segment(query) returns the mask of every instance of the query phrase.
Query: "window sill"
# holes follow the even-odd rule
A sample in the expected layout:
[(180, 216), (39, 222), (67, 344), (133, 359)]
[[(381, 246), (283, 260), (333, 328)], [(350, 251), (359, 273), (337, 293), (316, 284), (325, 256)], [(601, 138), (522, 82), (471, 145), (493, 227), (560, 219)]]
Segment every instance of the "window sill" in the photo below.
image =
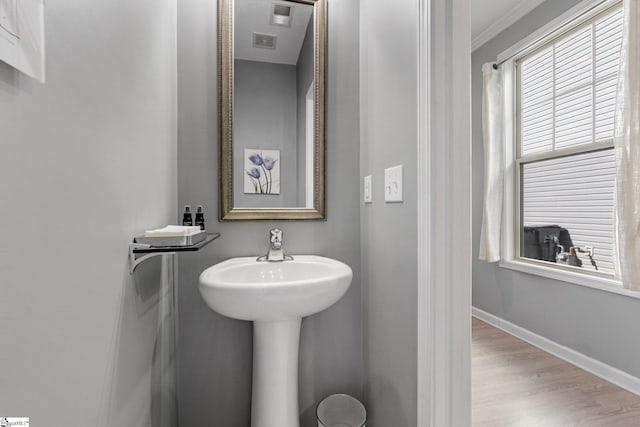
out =
[(640, 299), (640, 292), (632, 291), (623, 288), (619, 280), (600, 277), (538, 265), (521, 261), (513, 260), (504, 260), (499, 262), (500, 267), (526, 273), (575, 284), (603, 291)]

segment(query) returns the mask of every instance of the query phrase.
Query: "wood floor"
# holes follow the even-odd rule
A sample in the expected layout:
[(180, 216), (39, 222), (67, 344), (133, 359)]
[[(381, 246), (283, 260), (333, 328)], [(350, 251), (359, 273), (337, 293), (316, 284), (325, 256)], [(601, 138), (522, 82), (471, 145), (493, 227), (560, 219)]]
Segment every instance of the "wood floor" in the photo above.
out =
[(473, 317), (472, 366), (473, 427), (494, 427), (507, 426), (530, 427), (600, 426), (605, 427), (640, 427), (640, 397), (603, 380)]

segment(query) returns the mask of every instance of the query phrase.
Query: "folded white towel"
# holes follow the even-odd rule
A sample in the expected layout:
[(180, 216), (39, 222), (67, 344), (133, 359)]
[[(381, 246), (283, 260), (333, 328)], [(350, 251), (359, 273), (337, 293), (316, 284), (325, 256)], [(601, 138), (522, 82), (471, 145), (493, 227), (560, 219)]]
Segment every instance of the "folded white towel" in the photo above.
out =
[(169, 225), (163, 228), (145, 231), (145, 237), (174, 237), (191, 236), (199, 233), (203, 230), (198, 226), (187, 226)]

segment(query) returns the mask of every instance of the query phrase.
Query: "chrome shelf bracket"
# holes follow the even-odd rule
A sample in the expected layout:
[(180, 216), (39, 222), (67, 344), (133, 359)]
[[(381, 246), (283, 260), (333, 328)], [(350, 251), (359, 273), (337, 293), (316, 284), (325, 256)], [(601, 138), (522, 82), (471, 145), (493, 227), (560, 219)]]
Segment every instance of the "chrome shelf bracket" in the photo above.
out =
[(157, 252), (144, 254), (138, 257), (134, 250), (139, 249), (149, 249), (152, 245), (137, 243), (129, 243), (129, 273), (133, 274), (137, 266), (148, 259), (157, 256), (163, 255), (172, 254), (172, 252)]

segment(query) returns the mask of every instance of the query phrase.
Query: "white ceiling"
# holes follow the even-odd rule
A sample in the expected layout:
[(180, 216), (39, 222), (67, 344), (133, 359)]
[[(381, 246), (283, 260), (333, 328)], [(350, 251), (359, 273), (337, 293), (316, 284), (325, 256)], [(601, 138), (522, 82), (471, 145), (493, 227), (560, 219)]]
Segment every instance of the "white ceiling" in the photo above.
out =
[[(296, 65), (301, 48), (314, 8), (310, 5), (285, 1), (261, 0), (234, 0), (234, 58), (254, 61)], [(292, 7), (291, 26), (285, 27), (271, 24), (271, 17), (274, 4), (285, 4)], [(276, 49), (253, 48), (253, 32), (277, 36)]]
[[(291, 2), (267, 0), (236, 0), (234, 15), (234, 54), (236, 59), (240, 59), (296, 65), (297, 60), (304, 37), (312, 12), (312, 6)], [(546, 0), (471, 0), (471, 28), (472, 50), (475, 50), (493, 38)], [(283, 3), (294, 8), (291, 28), (275, 26), (270, 23), (271, 12), (274, 3)], [(277, 36), (276, 50), (253, 48), (253, 32), (268, 34)]]
[(476, 49), (487, 42), (521, 18), (543, 2), (545, 0), (471, 0), (471, 26), (472, 50)]

